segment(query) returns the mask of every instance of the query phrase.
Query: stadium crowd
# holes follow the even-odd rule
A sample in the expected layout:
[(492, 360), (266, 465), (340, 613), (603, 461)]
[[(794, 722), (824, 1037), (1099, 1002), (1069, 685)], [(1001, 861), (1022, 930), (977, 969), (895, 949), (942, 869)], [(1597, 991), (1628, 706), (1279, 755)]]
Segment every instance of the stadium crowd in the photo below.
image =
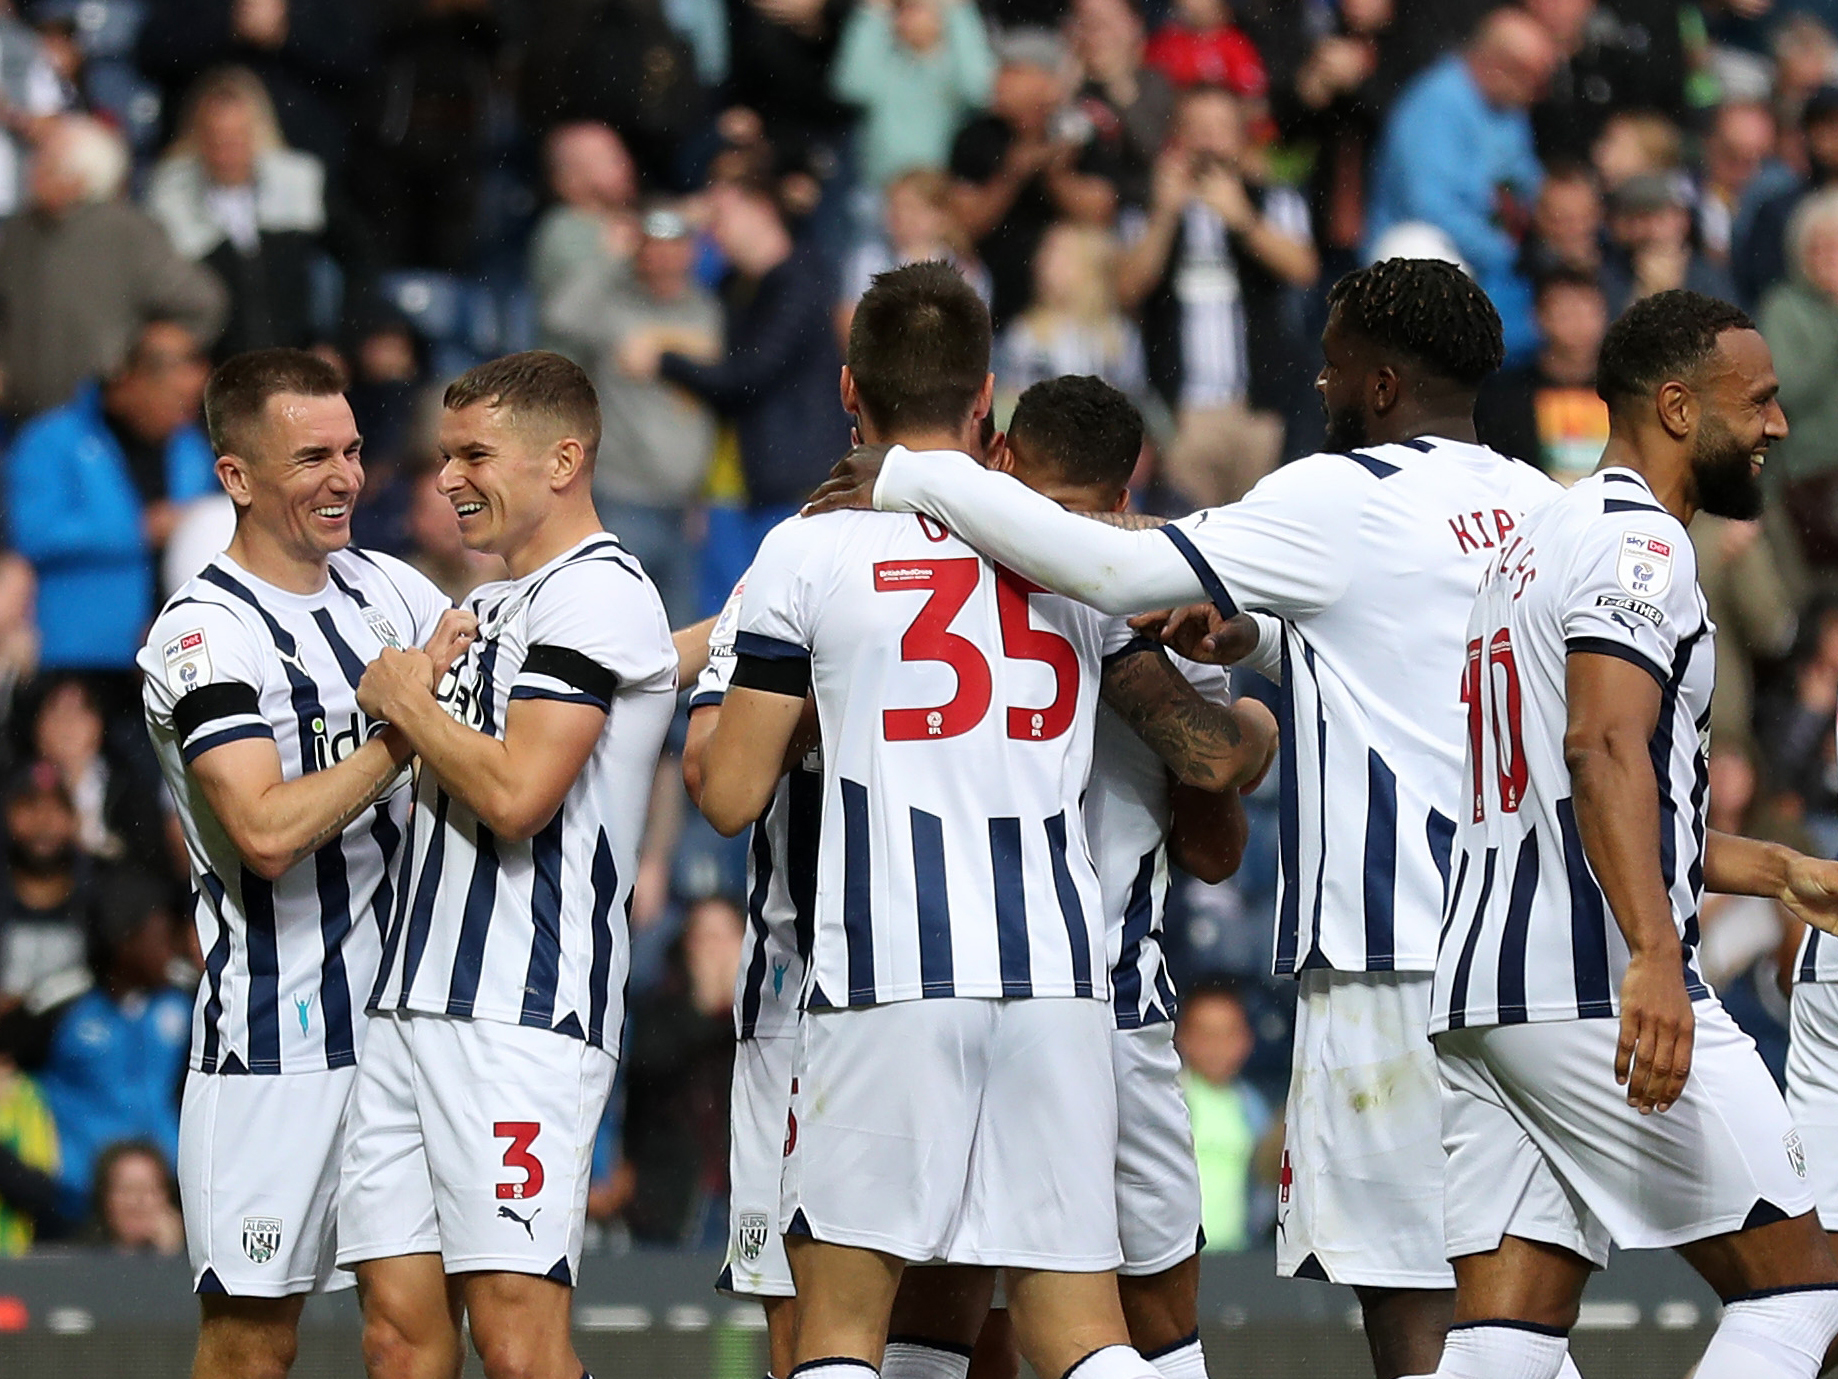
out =
[[(1684, 285), (1745, 305), (1773, 345), (1792, 434), (1769, 463), (1770, 510), (1759, 524), (1700, 517), (1691, 531), (1720, 638), (1711, 764), (1713, 824), (1838, 856), (1838, 4), (1830, 0), (1533, 0), (1491, 11), (1461, 0), (286, 0), (0, 0), (0, 413), (6, 436), (0, 592), (0, 811), (0, 1254), (67, 1240), (174, 1253), (182, 1238), (170, 1173), (199, 953), (188, 917), (184, 855), (145, 735), (133, 658), (162, 599), (223, 545), (231, 520), (198, 415), (210, 363), (266, 344), (313, 348), (343, 368), (366, 443), (358, 542), (404, 556), (455, 598), (500, 571), (466, 549), (434, 480), (439, 386), (470, 363), (536, 342), (571, 356), (594, 377), (606, 423), (594, 486), (601, 517), (653, 575), (676, 626), (715, 611), (769, 528), (792, 513), (850, 441), (836, 383), (852, 307), (876, 271), (922, 258), (950, 259), (991, 305), (1000, 414), (1035, 380), (1094, 373), (1131, 395), (1150, 422), (1135, 502), (1164, 515), (1229, 501), (1323, 436), (1314, 382), (1326, 285), (1355, 265), (1396, 254), (1460, 261), (1500, 307), (1509, 362), (1482, 394), (1481, 439), (1567, 480), (1593, 469), (1609, 429), (1593, 371), (1607, 322), (1637, 297)], [(589, 1212), (604, 1242), (717, 1247), (724, 1238), (733, 988), (746, 912), (744, 857), (686, 808), (677, 760), (665, 756), (635, 897), (631, 1019)], [(1269, 977), (1277, 843), (1268, 787), (1241, 873), (1216, 887), (1183, 881), (1169, 916), (1210, 1248), (1246, 1248), (1273, 1216), (1292, 988)], [(1714, 898), (1705, 914), (1705, 971), (1780, 1074), (1787, 1040), (1783, 978), (1799, 936), (1772, 901)]]

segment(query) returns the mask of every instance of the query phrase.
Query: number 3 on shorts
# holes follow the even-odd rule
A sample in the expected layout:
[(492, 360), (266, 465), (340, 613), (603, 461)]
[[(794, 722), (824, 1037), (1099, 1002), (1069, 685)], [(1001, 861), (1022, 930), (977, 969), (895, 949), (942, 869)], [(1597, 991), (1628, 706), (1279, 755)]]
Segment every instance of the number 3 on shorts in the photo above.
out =
[(541, 1161), (528, 1150), (540, 1131), (540, 1122), (500, 1121), (493, 1124), (494, 1138), (509, 1139), (512, 1143), (505, 1149), (502, 1160), (506, 1168), (524, 1171), (524, 1180), (517, 1182), (501, 1182), (496, 1184), (496, 1197), (501, 1200), (520, 1200), (538, 1195), (544, 1184), (544, 1170)]

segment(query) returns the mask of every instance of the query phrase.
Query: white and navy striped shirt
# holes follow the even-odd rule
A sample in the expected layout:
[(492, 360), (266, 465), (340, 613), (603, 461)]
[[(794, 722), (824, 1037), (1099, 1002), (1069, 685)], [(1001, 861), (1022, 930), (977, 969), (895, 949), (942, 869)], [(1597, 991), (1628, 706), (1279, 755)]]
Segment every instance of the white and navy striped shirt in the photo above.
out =
[(1697, 583), (1694, 550), (1682, 524), (1660, 505), (1637, 473), (1613, 467), (1584, 480), (1525, 521), (1492, 560), (1468, 626), (1463, 696), (1469, 713), (1466, 796), (1434, 983), (1431, 1030), (1615, 1016), (1629, 951), (1582, 847), (1565, 757), (1567, 660), (1572, 651), (1621, 657), (1651, 674), (1662, 690), (1659, 717), (1649, 746), (1658, 790), (1660, 867), (1684, 950), (1687, 991), (1694, 1000), (1709, 994), (1694, 965), (1703, 878), (1709, 713), (1714, 679), (1714, 629)]
[(863, 511), (786, 521), (766, 536), (747, 578), (737, 645), (739, 678), (753, 661), (807, 666), (823, 730), (824, 782), (812, 965), (805, 1006), (815, 1009), (939, 997), (1109, 997), (1102, 902), (1079, 802), (1088, 776), (1101, 660), (1108, 639), (1128, 641), (1127, 626), (1059, 596), (1045, 594), (998, 568), (928, 518)]
[(176, 592), (154, 623), (139, 659), (149, 732), (181, 821), (195, 886), (194, 917), (206, 966), (194, 1010), (191, 1067), (205, 1073), (289, 1074), (352, 1066), (363, 1037), (359, 1007), (374, 980), (410, 798), (406, 772), (339, 837), (272, 883), (246, 867), (187, 767), (220, 744), (256, 737), (274, 741), (284, 779), (293, 780), (343, 760), (382, 728), (357, 707), (355, 690), (364, 669), (384, 645), (424, 645), (449, 603), (427, 578), (391, 557), (346, 549), (329, 557), (327, 586), (314, 595), (298, 595), (264, 583), (221, 554)]
[(609, 534), (597, 533), (523, 578), (480, 586), (465, 603), (480, 621), (479, 636), (440, 687), (440, 701), (457, 720), (500, 739), (512, 700), (543, 699), (591, 705), (607, 713), (599, 741), (553, 817), (532, 839), (499, 839), (427, 770), (418, 770), (412, 843), (371, 1006), (546, 1028), (616, 1050), (621, 1030), (629, 948), (626, 915), (656, 765), (674, 708), (676, 658), (659, 596), (636, 562)]
[[(1104, 903), (1113, 1006), (1118, 1029), (1131, 1029), (1171, 1021), (1177, 1013), (1177, 997), (1163, 948), (1164, 913), (1169, 876), (1167, 840), (1171, 824), (1170, 780), (1165, 763), (1108, 706), (1101, 703), (1097, 711), (1092, 771), (1084, 809), (1088, 838), (1095, 856)], [(1223, 669), (1172, 657), (1178, 667), (1206, 698), (1229, 703), (1228, 676)]]
[[(823, 790), (821, 750), (814, 750), (779, 781), (767, 810), (752, 827), (748, 847), (746, 906), (747, 923), (736, 981), (734, 1012), (738, 1039), (790, 1037), (795, 1034), (812, 935)], [(709, 661), (690, 698), (690, 710), (722, 704), (733, 675), (735, 642), (745, 581), (743, 577), (724, 606), (709, 637)]]
[(1475, 444), (1428, 438), (1300, 459), (1268, 476), (1237, 504), (1205, 510), (1163, 527), (1227, 617), (1240, 608), (1272, 613), (1282, 624), (1261, 640), (1255, 664), (1279, 682), (1279, 891), (1274, 970), (1430, 971), (1435, 965), (1437, 931), (1459, 800), (1465, 716), (1458, 694), (1467, 619), (1482, 570), (1525, 517), (1561, 490), (1538, 471)]

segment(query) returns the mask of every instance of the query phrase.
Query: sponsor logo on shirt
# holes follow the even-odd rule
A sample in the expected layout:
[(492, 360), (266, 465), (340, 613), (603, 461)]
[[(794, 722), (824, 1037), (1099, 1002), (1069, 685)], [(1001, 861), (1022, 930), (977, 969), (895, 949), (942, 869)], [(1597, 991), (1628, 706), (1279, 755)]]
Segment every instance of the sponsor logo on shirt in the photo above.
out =
[(202, 629), (192, 629), (167, 642), (162, 649), (162, 659), (169, 687), (175, 694), (183, 695), (200, 684), (208, 682), (211, 676), (211, 666), (206, 638)]
[(1661, 609), (1653, 604), (1636, 598), (1604, 594), (1597, 597), (1596, 606), (1620, 610), (1646, 620), (1656, 626), (1663, 625), (1664, 615)]
[(1623, 588), (1631, 594), (1645, 598), (1657, 597), (1668, 589), (1672, 580), (1673, 549), (1670, 542), (1645, 534), (1629, 531), (1623, 534), (1616, 575)]

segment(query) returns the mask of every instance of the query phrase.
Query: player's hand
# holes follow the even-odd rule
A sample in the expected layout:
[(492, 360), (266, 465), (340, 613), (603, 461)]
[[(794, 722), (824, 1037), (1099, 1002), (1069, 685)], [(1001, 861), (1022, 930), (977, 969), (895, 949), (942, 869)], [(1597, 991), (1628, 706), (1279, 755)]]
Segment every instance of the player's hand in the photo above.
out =
[(477, 638), (478, 618), (469, 610), (452, 608), (443, 613), (424, 650), (430, 663), (433, 678), (428, 688), (435, 689), (439, 681)]
[(356, 696), (360, 709), (373, 719), (390, 723), (398, 722), (407, 706), (432, 698), (434, 681), (433, 664), (427, 653), (420, 650), (401, 650), (385, 647), (365, 671), (357, 688)]
[(1797, 854), (1789, 864), (1786, 884), (1776, 898), (1794, 915), (1805, 923), (1828, 933), (1838, 934), (1838, 862)]
[(1628, 1103), (1644, 1114), (1667, 1111), (1682, 1093), (1689, 1073), (1693, 1042), (1694, 1016), (1685, 987), (1681, 951), (1674, 945), (1658, 955), (1635, 954), (1630, 960), (1621, 985), (1621, 1031), (1615, 1066), (1617, 1084), (1627, 1087)]
[(872, 510), (874, 489), (891, 446), (882, 444), (856, 446), (832, 468), (830, 478), (814, 492), (801, 511), (801, 515), (806, 517), (844, 509)]
[(1212, 603), (1198, 603), (1178, 609), (1146, 613), (1129, 619), (1132, 629), (1144, 635), (1158, 639), (1178, 654), (1195, 661), (1230, 666), (1256, 651), (1259, 634), (1255, 621), (1242, 614), (1226, 620)]

